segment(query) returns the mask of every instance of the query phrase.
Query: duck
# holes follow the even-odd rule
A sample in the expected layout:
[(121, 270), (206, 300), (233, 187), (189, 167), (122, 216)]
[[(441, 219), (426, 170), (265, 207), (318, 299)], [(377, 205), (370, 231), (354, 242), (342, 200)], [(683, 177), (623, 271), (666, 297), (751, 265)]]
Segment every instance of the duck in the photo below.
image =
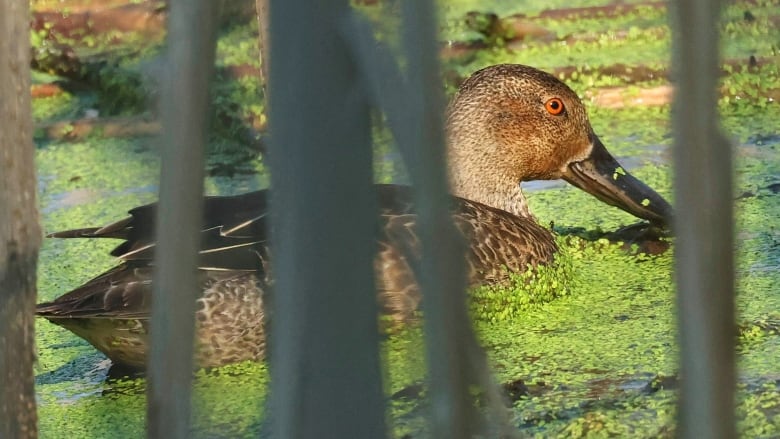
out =
[[(562, 179), (607, 203), (660, 227), (666, 227), (673, 209), (661, 195), (623, 169), (594, 132), (581, 99), (566, 84), (546, 72), (524, 65), (503, 63), (478, 70), (462, 83), (447, 108), (447, 152), (452, 220), (465, 239), (468, 284), (472, 287), (507, 282), (510, 275), (552, 263), (558, 250), (553, 233), (539, 223), (530, 210), (521, 185), (522, 181)], [(274, 285), (268, 233), (268, 189), (239, 195), (205, 197), (197, 278), (201, 289), (197, 299), (195, 364), (202, 368), (249, 360), (264, 360), (269, 316), (266, 307)], [(57, 238), (110, 238), (122, 241), (110, 254), (119, 259), (119, 264), (51, 302), (38, 304), (35, 314), (80, 336), (108, 357), (115, 366), (144, 370), (149, 349), (153, 259), (155, 246), (154, 227), (157, 203), (130, 209), (129, 216), (105, 226), (73, 229), (49, 234)], [(407, 322), (418, 317), (421, 298), (413, 267), (420, 253), (411, 188), (402, 185), (380, 184), (375, 185), (378, 208), (377, 250), (374, 262), (379, 308), (393, 322)]]
[(517, 14), (501, 17), (492, 12), (470, 11), (465, 16), (464, 21), (466, 28), (481, 34), (485, 43), (490, 47), (501, 46), (513, 46), (519, 43), (536, 40), (549, 42), (558, 39), (555, 33), (535, 23), (523, 14)]

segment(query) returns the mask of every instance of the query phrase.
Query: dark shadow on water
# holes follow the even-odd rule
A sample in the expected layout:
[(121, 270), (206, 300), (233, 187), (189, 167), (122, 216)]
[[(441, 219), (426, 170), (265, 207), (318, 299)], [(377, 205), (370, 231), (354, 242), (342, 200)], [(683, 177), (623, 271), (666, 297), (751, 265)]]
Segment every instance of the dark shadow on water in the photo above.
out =
[(45, 385), (76, 381), (86, 382), (96, 384), (101, 383), (107, 378), (111, 362), (97, 352), (85, 355), (81, 355), (53, 370), (47, 371), (36, 375), (35, 380), (36, 385)]
[(642, 253), (652, 255), (661, 255), (671, 247), (671, 232), (645, 222), (637, 222), (637, 223), (622, 227), (613, 231), (604, 231), (600, 229), (587, 229), (583, 227), (552, 225), (554, 232), (563, 236), (575, 236), (587, 241), (596, 241), (602, 239), (606, 239), (613, 243), (621, 243), (623, 250), (631, 254)]

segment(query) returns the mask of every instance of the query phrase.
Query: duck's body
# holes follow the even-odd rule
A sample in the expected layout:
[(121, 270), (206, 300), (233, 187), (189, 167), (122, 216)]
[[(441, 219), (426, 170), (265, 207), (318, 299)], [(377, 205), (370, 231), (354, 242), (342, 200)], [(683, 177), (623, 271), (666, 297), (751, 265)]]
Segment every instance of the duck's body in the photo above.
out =
[[(197, 329), (197, 362), (202, 366), (212, 366), (249, 359), (262, 359), (265, 349), (265, 315), (263, 298), (272, 286), (265, 218), (267, 190), (233, 197), (206, 197), (203, 238), (199, 275), (203, 293), (198, 300)], [(154, 204), (133, 209), (129, 218), (99, 229), (82, 229), (52, 235), (58, 237), (118, 238), (126, 240), (111, 253), (125, 262), (53, 302), (39, 305), (37, 313), (86, 339), (116, 363), (134, 367), (143, 367), (148, 343), (148, 325), (151, 312), (151, 295)], [(500, 282), (512, 273), (552, 260), (556, 247), (551, 233), (532, 220), (468, 200), (453, 198), (453, 218), (459, 230), (473, 242), (467, 257), (470, 285)], [(421, 300), (411, 263), (417, 259), (416, 216), (412, 210), (411, 193), (407, 186), (377, 185), (377, 200), (380, 207), (378, 249), (375, 265), (380, 306), (393, 320), (404, 321), (413, 317)]]
[[(551, 232), (539, 225), (529, 211), (518, 182), (527, 180), (564, 178), (607, 202), (645, 219), (661, 223), (671, 208), (661, 197), (628, 174), (615, 175), (617, 165), (592, 131), (580, 101), (570, 89), (550, 75), (526, 66), (504, 65), (482, 69), (465, 82), (449, 108), (448, 132), (453, 196), (453, 220), (467, 241), (468, 280), (471, 286), (504, 281), (510, 273), (525, 271), (528, 267), (551, 262), (557, 249)], [(248, 359), (259, 360), (265, 355), (266, 314), (263, 303), (273, 284), (266, 228), (267, 199), (266, 190), (233, 197), (208, 197), (205, 201), (199, 276), (202, 290), (196, 317), (196, 362), (201, 366), (214, 366)], [(143, 368), (146, 359), (150, 310), (155, 208), (153, 204), (130, 210), (130, 217), (108, 226), (55, 233), (55, 237), (99, 237), (125, 240), (111, 253), (124, 261), (120, 265), (50, 303), (38, 305), (38, 314), (86, 339), (118, 365)], [(380, 213), (375, 264), (379, 303), (386, 313), (400, 321), (412, 318), (420, 302), (414, 267), (419, 256), (414, 212), (409, 187), (377, 184), (376, 190)]]

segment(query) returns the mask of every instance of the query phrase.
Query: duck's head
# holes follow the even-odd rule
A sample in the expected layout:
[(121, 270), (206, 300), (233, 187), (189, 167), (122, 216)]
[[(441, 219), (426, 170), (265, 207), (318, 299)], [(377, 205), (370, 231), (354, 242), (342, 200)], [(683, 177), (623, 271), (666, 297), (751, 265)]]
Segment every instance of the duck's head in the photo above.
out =
[(551, 75), (531, 67), (520, 65), (496, 65), (478, 71), (463, 83), (450, 105), (448, 116), (448, 151), (452, 189), (455, 194), (521, 215), (530, 215), (519, 185), (521, 181), (563, 179), (603, 201), (654, 223), (665, 225), (671, 216), (671, 207), (660, 195), (625, 171), (609, 153), (593, 131), (582, 102), (570, 88)]

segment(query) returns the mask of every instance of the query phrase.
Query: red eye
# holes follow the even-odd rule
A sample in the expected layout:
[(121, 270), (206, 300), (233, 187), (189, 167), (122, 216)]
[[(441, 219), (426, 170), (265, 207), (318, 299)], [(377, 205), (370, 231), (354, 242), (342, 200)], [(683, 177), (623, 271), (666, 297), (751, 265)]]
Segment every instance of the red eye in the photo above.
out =
[(565, 108), (563, 103), (560, 98), (551, 98), (545, 103), (545, 107), (548, 112), (553, 115), (558, 115), (562, 114)]

